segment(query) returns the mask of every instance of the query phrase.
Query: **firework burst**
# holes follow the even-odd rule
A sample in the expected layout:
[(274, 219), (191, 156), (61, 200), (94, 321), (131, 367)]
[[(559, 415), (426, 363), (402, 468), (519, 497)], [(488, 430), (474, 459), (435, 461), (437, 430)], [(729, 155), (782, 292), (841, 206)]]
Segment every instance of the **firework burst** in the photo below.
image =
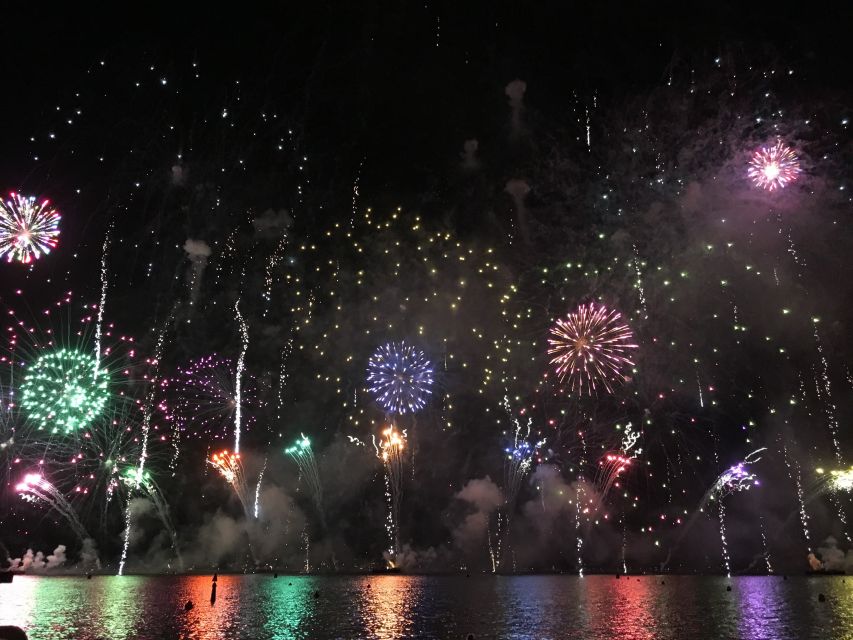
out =
[(109, 397), (109, 376), (106, 370), (98, 368), (95, 358), (90, 354), (74, 349), (59, 349), (42, 354), (27, 370), (21, 389), (21, 403), (30, 420), (42, 429), (48, 429), (55, 433), (60, 431), (71, 433), (88, 426), (101, 415)]
[(630, 350), (638, 348), (633, 342), (633, 331), (622, 322), (620, 314), (601, 305), (590, 303), (580, 307), (564, 319), (559, 319), (550, 330), (548, 355), (553, 356), (550, 362), (555, 365), (558, 379), (569, 387), (570, 391), (579, 395), (595, 395), (599, 387), (603, 387), (608, 393), (612, 393), (615, 385), (627, 379), (626, 368), (634, 365), (629, 356)]
[(423, 409), (431, 392), (433, 381), (433, 367), (422, 351), (403, 342), (398, 343), (392, 342), (381, 346), (375, 351), (368, 364), (367, 380), (372, 394), (385, 411), (391, 414), (415, 413)]
[(0, 201), (0, 257), (6, 256), (8, 262), (16, 261), (24, 264), (28, 264), (48, 253), (58, 244), (60, 214), (51, 206), (48, 200), (44, 200), (41, 204), (37, 204), (35, 197), (23, 197), (13, 191), (8, 201)]
[(773, 191), (778, 188), (783, 188), (797, 179), (800, 172), (799, 159), (791, 148), (778, 141), (775, 145), (768, 147), (763, 147), (755, 151), (749, 165), (748, 174), (755, 186), (769, 191)]

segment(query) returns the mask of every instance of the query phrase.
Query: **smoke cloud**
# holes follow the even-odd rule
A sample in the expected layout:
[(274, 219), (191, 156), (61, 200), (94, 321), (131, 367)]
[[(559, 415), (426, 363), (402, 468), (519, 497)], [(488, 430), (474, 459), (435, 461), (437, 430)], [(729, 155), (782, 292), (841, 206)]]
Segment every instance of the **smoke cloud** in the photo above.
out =
[(196, 303), (202, 277), (212, 251), (210, 247), (205, 241), (188, 238), (184, 243), (183, 248), (191, 262), (190, 267), (187, 273), (187, 280), (190, 296), (190, 304), (193, 305)]
[(509, 104), (511, 111), (511, 118), (513, 133), (518, 134), (521, 129), (521, 117), (524, 106), (523, 101), (527, 86), (525, 82), (519, 79), (515, 79), (506, 85), (505, 89), (505, 93), (509, 100)]

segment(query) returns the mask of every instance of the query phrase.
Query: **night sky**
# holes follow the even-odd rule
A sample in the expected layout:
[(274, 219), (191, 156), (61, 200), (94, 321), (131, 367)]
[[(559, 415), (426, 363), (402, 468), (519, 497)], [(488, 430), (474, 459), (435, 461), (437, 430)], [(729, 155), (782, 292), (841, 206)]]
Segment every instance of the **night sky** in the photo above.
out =
[[(97, 556), (106, 571), (206, 570), (361, 571), (388, 562), (410, 571), (638, 571), (755, 572), (850, 568), (852, 497), (829, 472), (851, 469), (853, 398), (850, 284), (853, 96), (847, 31), (852, 12), (814, 5), (669, 4), (547, 9), (507, 3), (367, 3), (205, 14), (192, 12), (43, 10), (18, 2), (6, 10), (0, 187), (50, 201), (62, 214), (58, 247), (31, 264), (0, 262), (0, 301), (6, 320), (1, 351), (0, 557), (33, 570), (89, 570)], [(583, 395), (553, 371), (548, 340), (554, 322), (589, 304), (617, 312), (636, 346), (617, 374)], [(86, 425), (66, 431), (21, 402), (24, 383), (38, 358), (60, 347), (101, 356), (110, 381), (106, 403)], [(366, 381), (369, 358), (382, 344), (404, 342), (423, 354), (432, 372), (424, 407), (415, 413), (384, 410)], [(779, 143), (791, 149), (800, 167), (791, 184), (769, 192), (746, 174), (754, 153)], [(52, 482), (60, 499), (23, 500), (16, 485), (36, 471)], [(242, 471), (227, 478), (208, 462), (215, 452), (234, 449), (238, 422)], [(406, 441), (398, 459), (382, 461), (381, 432), (391, 424)], [(47, 569), (27, 560), (27, 551), (53, 552), (66, 545)], [(312, 453), (285, 453), (304, 434)], [(122, 478), (141, 468), (150, 475), (135, 483)]]

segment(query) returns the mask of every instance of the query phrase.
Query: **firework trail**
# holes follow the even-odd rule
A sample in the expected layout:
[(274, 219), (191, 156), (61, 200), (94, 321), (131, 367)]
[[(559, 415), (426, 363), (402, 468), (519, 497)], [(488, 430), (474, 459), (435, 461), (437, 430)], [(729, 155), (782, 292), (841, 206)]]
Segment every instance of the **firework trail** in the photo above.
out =
[(160, 519), (169, 536), (172, 547), (178, 562), (179, 570), (183, 571), (183, 562), (177, 540), (176, 532), (170, 516), (168, 507), (159, 488), (148, 471), (143, 472), (140, 478), (138, 468), (128, 467), (121, 476), (121, 480), (128, 490), (128, 499), (132, 491), (137, 491), (149, 498), (154, 505)]
[(404, 455), (406, 432), (399, 433), (393, 426), (389, 426), (382, 433), (382, 438), (378, 442), (373, 435), (373, 443), (377, 456), (384, 464), (386, 471), (385, 483), (386, 487), (386, 498), (388, 506), (388, 514), (386, 522), (386, 530), (389, 540), (388, 559), (393, 564), (400, 549), (399, 534), (399, 523), (400, 505), (402, 497), (402, 468), (404, 460)]
[(37, 205), (34, 197), (23, 197), (12, 191), (9, 200), (5, 201), (0, 200), (0, 257), (6, 256), (8, 262), (16, 261), (23, 264), (28, 264), (49, 253), (58, 244), (60, 214), (50, 204), (48, 199)]
[[(41, 501), (53, 508), (65, 518), (81, 542), (85, 543), (90, 537), (68, 500), (58, 491), (56, 487), (39, 473), (30, 473), (25, 475), (24, 479), (16, 485), (15, 489), (23, 499), (33, 502)], [(96, 558), (96, 564), (100, 569), (100, 563)]]
[(669, 550), (666, 558), (661, 566), (661, 570), (665, 569), (671, 558), (673, 551), (677, 548), (698, 518), (700, 514), (704, 512), (710, 502), (715, 500), (719, 505), (719, 517), (724, 564), (728, 575), (730, 570), (725, 525), (723, 499), (728, 496), (758, 486), (760, 482), (755, 474), (747, 468), (761, 459), (760, 453), (766, 450), (766, 447), (757, 449), (746, 456), (744, 460), (730, 467), (720, 474), (703, 496), (696, 510), (688, 521), (682, 528), (680, 534)]
[(242, 465), (239, 453), (230, 453), (227, 449), (220, 452), (212, 454), (211, 458), (206, 462), (218, 470), (233, 489), (241, 503), (243, 510), (247, 517), (251, 517), (249, 508), (250, 502), (248, 488), (245, 479)]
[[(134, 489), (139, 489), (139, 484), (145, 476), (145, 467), (148, 455), (148, 447), (152, 415), (154, 408), (158, 377), (159, 367), (164, 347), (167, 330), (174, 316), (170, 313), (158, 335), (153, 358), (150, 362), (152, 369), (145, 401), (143, 408), (143, 415), (141, 427), (141, 447), (138, 464), (136, 469)], [(130, 542), (131, 518), (130, 503), (129, 500), (125, 510), (125, 533), (118, 570), (118, 576), (123, 574)]]
[(254, 500), (254, 510), (253, 510), (255, 519), (259, 519), (259, 502), (260, 490), (267, 464), (267, 457), (265, 457), (263, 465), (261, 470), (259, 474), (258, 480), (256, 486)]
[(322, 486), (320, 481), (318, 469), (310, 440), (302, 433), (299, 438), (292, 446), (285, 449), (285, 453), (293, 459), (297, 465), (301, 476), (307, 482), (311, 495), (312, 500), (321, 519), (323, 514), (322, 501)]
[[(507, 543), (507, 538), (512, 517), (520, 488), (524, 479), (530, 472), (535, 458), (541, 448), (545, 443), (544, 439), (537, 442), (530, 441), (532, 422), (532, 418), (528, 417), (528, 422), (524, 426), (513, 413), (509, 401), (509, 397), (505, 395), (502, 402), (503, 407), (508, 416), (513, 427), (512, 441), (504, 450), (503, 464), (504, 478), (504, 500), (503, 509), (497, 513), (497, 529), (495, 543), (489, 554), (493, 557), (493, 571), (500, 567)], [(491, 537), (489, 542), (491, 546)]]
[(234, 427), (235, 441), (234, 452), (239, 454), (240, 444), (242, 413), (242, 383), (243, 373), (245, 366), (245, 358), (249, 343), (249, 337), (248, 326), (239, 309), (239, 298), (235, 303), (235, 311), (239, 327), (242, 345), (241, 351), (237, 361), (235, 393), (236, 398), (235, 419)]
[(600, 488), (602, 500), (604, 499), (617, 481), (620, 475), (630, 467), (632, 459), (620, 454), (608, 453), (600, 460), (596, 479), (596, 483)]
[(102, 330), (104, 312), (106, 305), (108, 286), (108, 274), (107, 259), (111, 241), (112, 221), (106, 233), (102, 248), (102, 252), (100, 269), (101, 291), (98, 307), (97, 319), (95, 327), (95, 375), (97, 376), (98, 370), (100, 366)]

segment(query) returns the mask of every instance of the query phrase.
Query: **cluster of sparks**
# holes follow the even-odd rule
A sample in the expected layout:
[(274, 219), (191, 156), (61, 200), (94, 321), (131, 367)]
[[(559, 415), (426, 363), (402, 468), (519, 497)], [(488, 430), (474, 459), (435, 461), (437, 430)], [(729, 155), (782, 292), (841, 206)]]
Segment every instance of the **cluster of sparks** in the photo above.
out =
[(416, 413), (425, 407), (432, 390), (434, 375), (432, 365), (423, 352), (415, 347), (402, 342), (391, 342), (380, 346), (374, 353), (368, 362), (367, 381), (371, 392), (380, 406), (390, 414), (399, 414)]
[(176, 375), (161, 382), (161, 399), (158, 406), (171, 426), (174, 440), (178, 441), (183, 433), (194, 438), (205, 438), (213, 440), (224, 440), (231, 430), (239, 422), (242, 429), (251, 425), (254, 419), (251, 413), (246, 411), (246, 407), (256, 407), (259, 403), (253, 378), (239, 370), (233, 360), (213, 354), (196, 359), (179, 368)]
[(47, 199), (38, 204), (35, 197), (26, 197), (12, 191), (7, 201), (0, 200), (0, 257), (5, 256), (8, 262), (16, 261), (25, 264), (29, 264), (50, 252), (58, 243), (60, 215), (50, 204)]
[(383, 463), (386, 470), (386, 498), (388, 509), (386, 521), (386, 530), (389, 540), (388, 554), (392, 562), (400, 548), (399, 535), (399, 518), (402, 495), (402, 468), (404, 460), (404, 451), (406, 447), (406, 433), (397, 431), (393, 426), (389, 426), (382, 431), (379, 441), (374, 436), (373, 443), (377, 456)]
[(223, 451), (213, 453), (207, 462), (216, 469), (233, 489), (238, 498), (245, 513), (248, 515), (250, 502), (248, 490), (245, 479), (241, 458), (239, 453), (233, 453), (228, 450), (221, 450)]
[(783, 188), (796, 180), (800, 173), (800, 166), (798, 157), (792, 149), (781, 142), (768, 147), (763, 147), (755, 151), (749, 165), (748, 174), (755, 186), (770, 191)]
[(589, 303), (582, 305), (564, 319), (559, 319), (550, 330), (548, 355), (552, 356), (551, 364), (555, 365), (558, 379), (568, 387), (572, 393), (579, 395), (595, 395), (599, 387), (603, 387), (608, 393), (612, 393), (615, 385), (625, 381), (628, 377), (626, 370), (634, 365), (630, 357), (630, 351), (639, 347), (633, 343), (633, 333), (629, 327), (622, 323), (620, 314), (602, 305)]
[(756, 455), (766, 449), (762, 448), (750, 453), (743, 461), (739, 462), (725, 470), (717, 479), (712, 488), (712, 497), (720, 499), (732, 494), (747, 490), (760, 484), (760, 482), (756, 474), (749, 470), (749, 466), (761, 459)]
[(291, 446), (285, 449), (285, 454), (291, 457), (296, 463), (302, 476), (308, 485), (312, 499), (318, 512), (322, 514), (322, 487), (317, 466), (310, 439), (303, 434), (300, 434), (300, 438)]
[(841, 492), (853, 492), (853, 466), (847, 469), (835, 469), (828, 472), (821, 468), (817, 469), (817, 472), (822, 479), (826, 487), (829, 491), (834, 493)]
[(96, 359), (91, 355), (78, 350), (62, 348), (45, 353), (29, 366), (21, 388), (21, 403), (29, 418), (41, 428), (50, 430), (54, 433), (61, 432), (69, 433), (85, 428), (101, 415), (109, 397), (109, 374), (105, 369), (98, 367)]

